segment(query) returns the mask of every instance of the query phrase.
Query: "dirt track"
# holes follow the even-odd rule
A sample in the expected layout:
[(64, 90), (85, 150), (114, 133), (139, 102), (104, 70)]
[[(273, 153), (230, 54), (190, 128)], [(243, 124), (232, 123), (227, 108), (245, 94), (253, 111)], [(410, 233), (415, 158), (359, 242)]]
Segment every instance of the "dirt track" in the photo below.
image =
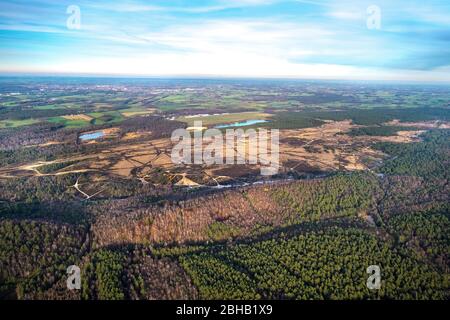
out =
[[(72, 157), (45, 162), (41, 161), (28, 164), (0, 169), (0, 178), (13, 178), (19, 176), (56, 176), (77, 173), (96, 172), (105, 176), (110, 175), (138, 179), (144, 183), (169, 183), (177, 185), (196, 186), (205, 184), (216, 185), (224, 181), (234, 179), (247, 174), (254, 175), (256, 171), (260, 169), (260, 165), (245, 165), (240, 169), (235, 166), (219, 165), (199, 165), (195, 166), (175, 165), (171, 160), (172, 142), (168, 139), (155, 139), (142, 142), (134, 142), (129, 138), (134, 136), (129, 134), (122, 139), (128, 143), (112, 147), (106, 147), (98, 153)], [(337, 122), (330, 121), (319, 127), (302, 129), (280, 131), (280, 158), (281, 172), (326, 172), (340, 170), (365, 170), (373, 163), (379, 162), (385, 157), (382, 153), (371, 148), (372, 142), (385, 141), (405, 143), (418, 140), (417, 135), (424, 131), (402, 131), (397, 135), (385, 137), (371, 137), (361, 136), (353, 137), (346, 134), (353, 128), (357, 128), (348, 120)], [(42, 173), (39, 168), (46, 165), (74, 161), (79, 162), (50, 173)], [(248, 137), (243, 137), (241, 141), (246, 144), (245, 153), (245, 159), (249, 156)]]

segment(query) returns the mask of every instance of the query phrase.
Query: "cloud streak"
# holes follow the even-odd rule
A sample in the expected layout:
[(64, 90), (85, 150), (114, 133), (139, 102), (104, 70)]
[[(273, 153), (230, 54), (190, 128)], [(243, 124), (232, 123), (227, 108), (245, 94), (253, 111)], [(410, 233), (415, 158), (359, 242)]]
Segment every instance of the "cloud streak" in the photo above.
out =
[(113, 3), (80, 1), (82, 20), (82, 30), (69, 30), (65, 28), (66, 4), (47, 0), (44, 5), (37, 1), (11, 1), (2, 5), (0, 16), (0, 39), (8, 52), (19, 52), (15, 55), (7, 54), (0, 64), (0, 71), (79, 72), (162, 75), (191, 75), (270, 76), (386, 79), (412, 77), (440, 81), (448, 80), (449, 76), (442, 71), (450, 66), (449, 44), (450, 40), (449, 20), (443, 17), (450, 15), (450, 7), (443, 1), (434, 1), (426, 4), (418, 1), (398, 2), (378, 1), (382, 12), (382, 30), (368, 30), (366, 26), (366, 3), (359, 1), (344, 1), (337, 4), (331, 1), (288, 0), (192, 1), (170, 5), (165, 1), (117, 1)]

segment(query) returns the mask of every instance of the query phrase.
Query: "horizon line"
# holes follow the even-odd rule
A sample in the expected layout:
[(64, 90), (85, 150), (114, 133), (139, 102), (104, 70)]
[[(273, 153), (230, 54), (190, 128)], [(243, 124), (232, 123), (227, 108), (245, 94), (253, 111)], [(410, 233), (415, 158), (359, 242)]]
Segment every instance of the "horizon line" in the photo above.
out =
[(356, 82), (377, 82), (403, 84), (428, 84), (441, 85), (450, 84), (450, 81), (446, 80), (442, 80), (396, 79), (372, 79), (350, 78), (346, 79), (329, 77), (317, 78), (290, 76), (261, 76), (225, 75), (203, 74), (172, 74), (154, 75), (150, 74), (146, 75), (138, 74), (115, 74), (111, 73), (107, 74), (95, 73), (67, 73), (63, 72), (59, 73), (35, 72), (4, 72), (0, 71), (0, 77), (41, 77), (56, 78), (60, 77), (83, 78), (130, 79), (161, 79), (184, 80), (285, 80), (308, 81), (333, 81)]

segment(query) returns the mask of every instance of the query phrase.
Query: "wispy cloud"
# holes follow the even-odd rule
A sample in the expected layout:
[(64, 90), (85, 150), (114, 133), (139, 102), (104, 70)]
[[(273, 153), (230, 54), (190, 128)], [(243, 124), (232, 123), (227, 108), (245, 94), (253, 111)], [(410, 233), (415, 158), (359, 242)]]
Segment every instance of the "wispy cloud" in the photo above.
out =
[(82, 16), (82, 30), (67, 30), (66, 25), (66, 7), (73, 1), (5, 1), (0, 4), (0, 39), (8, 53), (0, 64), (0, 70), (26, 69), (68, 72), (130, 73), (147, 74), (206, 74), (223, 75), (323, 77), (388, 78), (409, 76), (440, 79), (450, 77), (443, 72), (450, 64), (449, 44), (450, 40), (450, 6), (445, 1), (435, 0), (426, 3), (418, 0), (376, 1), (381, 10), (382, 30), (369, 30), (366, 25), (367, 14), (366, 9), (373, 1), (345, 0), (338, 2), (322, 0), (194, 0), (183, 2), (125, 0), (109, 2), (78, 0)]
[(174, 6), (154, 5), (133, 1), (106, 3), (98, 3), (88, 4), (93, 8), (98, 8), (120, 12), (169, 12), (200, 13), (204, 13), (247, 7), (266, 5), (273, 4), (281, 1), (279, 0), (221, 0), (217, 1), (211, 1), (211, 4), (206, 5), (180, 6)]

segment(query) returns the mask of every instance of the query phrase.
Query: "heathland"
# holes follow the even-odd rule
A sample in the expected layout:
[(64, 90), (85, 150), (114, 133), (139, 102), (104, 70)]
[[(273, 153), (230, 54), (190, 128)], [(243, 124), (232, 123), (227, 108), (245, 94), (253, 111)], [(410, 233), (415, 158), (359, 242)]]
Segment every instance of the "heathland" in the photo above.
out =
[[(419, 299), (449, 299), (450, 199), (450, 91), (444, 86), (405, 85), (307, 81), (109, 79), (82, 78), (0, 78), (0, 297), (16, 299)], [(171, 157), (173, 131), (202, 121), (203, 129), (254, 121), (241, 129), (280, 129), (280, 171), (273, 177), (260, 176), (260, 164), (230, 165), (174, 164)], [(66, 288), (66, 268), (76, 264), (82, 269), (82, 289), (71, 291)], [(380, 265), (382, 282), (379, 290), (368, 290), (366, 268), (371, 265)]]

